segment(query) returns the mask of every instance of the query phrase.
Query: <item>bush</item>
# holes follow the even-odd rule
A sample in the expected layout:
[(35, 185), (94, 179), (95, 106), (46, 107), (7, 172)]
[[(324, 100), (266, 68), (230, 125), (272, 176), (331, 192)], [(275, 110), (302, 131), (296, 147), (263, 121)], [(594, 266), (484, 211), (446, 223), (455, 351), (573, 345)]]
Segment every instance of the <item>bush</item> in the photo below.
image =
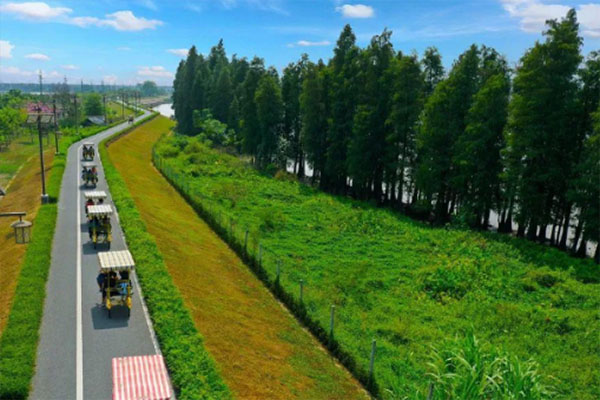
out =
[(523, 361), (512, 355), (499, 351), (492, 347), (485, 348), (475, 337), (471, 332), (461, 340), (456, 340), (440, 350), (434, 350), (431, 363), (429, 376), (433, 384), (433, 400), (459, 399), (464, 400), (477, 400), (481, 399), (498, 400), (510, 399), (517, 400), (541, 400), (554, 398), (555, 393), (553, 389), (544, 383), (546, 379), (539, 373), (537, 364), (533, 360)]

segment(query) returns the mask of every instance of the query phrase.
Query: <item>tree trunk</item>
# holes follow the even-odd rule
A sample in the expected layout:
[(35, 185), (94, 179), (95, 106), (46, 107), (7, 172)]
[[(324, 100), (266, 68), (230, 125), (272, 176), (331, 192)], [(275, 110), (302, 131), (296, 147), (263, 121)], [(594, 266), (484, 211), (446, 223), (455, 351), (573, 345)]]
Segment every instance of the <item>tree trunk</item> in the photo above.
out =
[(575, 235), (573, 240), (572, 251), (574, 252), (576, 251), (577, 247), (576, 247), (582, 232), (584, 223), (583, 222), (583, 221), (580, 217), (578, 223), (575, 233)]
[(540, 243), (545, 243), (546, 239), (546, 236), (547, 224), (544, 224), (539, 227), (538, 235), (537, 238)]
[(587, 240), (583, 239), (582, 238), (581, 243), (576, 253), (576, 256), (584, 258), (587, 254)]
[(568, 234), (570, 222), (571, 209), (571, 205), (570, 204), (565, 208), (564, 217), (565, 218), (564, 222), (562, 234), (559, 245), (559, 248), (564, 249), (566, 249), (567, 245)]

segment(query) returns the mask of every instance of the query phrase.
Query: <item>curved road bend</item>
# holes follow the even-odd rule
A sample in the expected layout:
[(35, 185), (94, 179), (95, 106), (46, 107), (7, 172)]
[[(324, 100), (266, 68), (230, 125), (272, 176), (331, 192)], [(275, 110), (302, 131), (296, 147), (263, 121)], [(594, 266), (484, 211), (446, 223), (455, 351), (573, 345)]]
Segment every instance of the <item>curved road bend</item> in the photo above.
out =
[[(134, 281), (134, 295), (131, 316), (127, 319), (126, 308), (114, 307), (112, 319), (108, 319), (106, 310), (101, 306), (101, 297), (96, 281), (99, 265), (97, 258), (98, 251), (106, 251), (106, 245), (99, 244), (98, 250), (94, 249), (88, 236), (83, 194), (87, 189), (83, 187), (80, 177), (81, 165), (81, 141), (69, 147), (58, 207), (58, 216), (52, 251), (51, 267), (46, 289), (46, 298), (37, 354), (37, 364), (30, 399), (53, 400), (112, 399), (111, 361), (112, 357), (155, 354), (159, 352), (149, 320), (144, 310), (137, 281)], [(108, 196), (106, 203), (114, 206), (106, 182), (98, 153), (98, 145), (102, 140), (127, 126), (126, 122), (84, 140), (96, 143), (96, 157), (99, 179), (97, 190), (104, 190)], [(113, 236), (111, 250), (125, 250), (126, 246), (117, 215), (112, 216)], [(137, 121), (150, 114), (146, 111)]]

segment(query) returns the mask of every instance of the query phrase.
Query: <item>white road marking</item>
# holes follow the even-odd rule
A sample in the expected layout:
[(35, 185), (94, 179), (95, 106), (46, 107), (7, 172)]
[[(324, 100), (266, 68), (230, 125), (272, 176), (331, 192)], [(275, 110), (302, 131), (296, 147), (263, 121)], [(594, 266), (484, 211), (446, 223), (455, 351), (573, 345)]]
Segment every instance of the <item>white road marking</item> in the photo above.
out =
[(83, 365), (82, 320), (82, 279), (81, 266), (82, 262), (81, 245), (81, 227), (80, 204), (80, 190), (81, 180), (79, 167), (80, 161), (79, 155), (81, 151), (82, 145), (80, 145), (77, 150), (76, 156), (78, 161), (76, 162), (77, 186), (77, 202), (75, 207), (77, 214), (77, 251), (76, 274), (77, 283), (76, 300), (76, 307), (77, 311), (76, 318), (76, 400), (83, 400)]

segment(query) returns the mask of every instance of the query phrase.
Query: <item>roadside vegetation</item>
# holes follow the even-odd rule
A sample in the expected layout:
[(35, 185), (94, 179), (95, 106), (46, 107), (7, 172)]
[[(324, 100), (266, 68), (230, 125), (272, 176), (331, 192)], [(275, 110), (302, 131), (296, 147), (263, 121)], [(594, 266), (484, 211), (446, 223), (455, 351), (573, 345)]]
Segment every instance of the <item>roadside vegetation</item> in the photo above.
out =
[(227, 245), (195, 212), (160, 173), (151, 167), (152, 149), (156, 141), (173, 127), (174, 123), (167, 118), (160, 116), (138, 128), (110, 145), (108, 152), (111, 160), (121, 175), (150, 234), (154, 237), (169, 273), (180, 292), (198, 330), (204, 338), (204, 344), (217, 363), (224, 379), (237, 399), (323, 399), (328, 398), (367, 399), (365, 391), (348, 372), (338, 366), (333, 358), (324, 351), (319, 343), (299, 325), (292, 315), (286, 311), (243, 262)]
[(495, 48), (473, 44), (457, 58), (446, 72), (438, 50), (429, 47), (421, 56), (394, 49), (389, 29), (373, 37), (366, 48), (359, 48), (351, 26), (344, 26), (330, 60), (312, 61), (305, 55), (285, 68), (281, 76), (275, 67), (266, 67), (263, 59), (227, 58), (222, 40), (203, 56), (193, 46), (175, 74), (173, 100), (178, 133), (194, 136), (204, 134), (206, 114), (227, 126), (214, 142), (248, 155), (260, 170), (288, 169), (327, 192), (369, 201), (439, 225), (453, 223), (479, 230), (494, 229), (566, 250), (580, 257), (593, 255), (600, 263), (600, 203), (598, 129), (594, 130), (594, 113), (600, 112), (600, 51), (582, 54), (583, 42), (575, 10), (570, 10), (562, 20), (548, 20), (543, 38), (525, 52), (514, 69)]
[[(393, 393), (409, 396), (426, 393), (428, 382), (434, 382), (429, 365), (433, 348), (473, 331), (480, 340), (524, 361), (531, 359), (538, 363), (542, 382), (556, 388), (556, 392), (579, 399), (594, 399), (600, 395), (600, 379), (596, 373), (600, 366), (597, 313), (600, 302), (600, 272), (593, 261), (573, 258), (562, 252), (521, 239), (494, 233), (481, 233), (449, 227), (435, 228), (366, 203), (326, 194), (299, 182), (290, 174), (280, 171), (274, 177), (257, 171), (238, 158), (209, 148), (201, 139), (177, 135), (162, 139), (156, 147), (155, 163), (207, 218), (219, 225), (219, 231), (237, 250), (247, 248), (251, 258), (266, 272), (266, 281), (272, 286), (280, 286), (299, 316), (306, 312), (309, 327), (328, 341), (331, 304), (336, 306), (334, 339), (346, 364), (363, 382), (367, 382), (372, 338), (377, 340), (374, 374), (379, 393), (385, 398)], [(304, 285), (303, 302), (299, 300), (300, 281)], [(246, 229), (249, 233), (248, 246), (243, 246)], [(276, 272), (280, 262), (281, 276), (277, 284)]]
[[(113, 201), (118, 210), (121, 226), (126, 237), (128, 246), (136, 262), (136, 269), (157, 337), (178, 399), (227, 399), (231, 397), (230, 391), (223, 381), (212, 358), (206, 350), (201, 336), (196, 329), (191, 316), (167, 269), (154, 239), (148, 232), (123, 179), (113, 164), (106, 148), (108, 142), (144, 123), (146, 119), (103, 141), (98, 148), (102, 159), (106, 178), (110, 188)], [(155, 113), (148, 118), (154, 118)]]

